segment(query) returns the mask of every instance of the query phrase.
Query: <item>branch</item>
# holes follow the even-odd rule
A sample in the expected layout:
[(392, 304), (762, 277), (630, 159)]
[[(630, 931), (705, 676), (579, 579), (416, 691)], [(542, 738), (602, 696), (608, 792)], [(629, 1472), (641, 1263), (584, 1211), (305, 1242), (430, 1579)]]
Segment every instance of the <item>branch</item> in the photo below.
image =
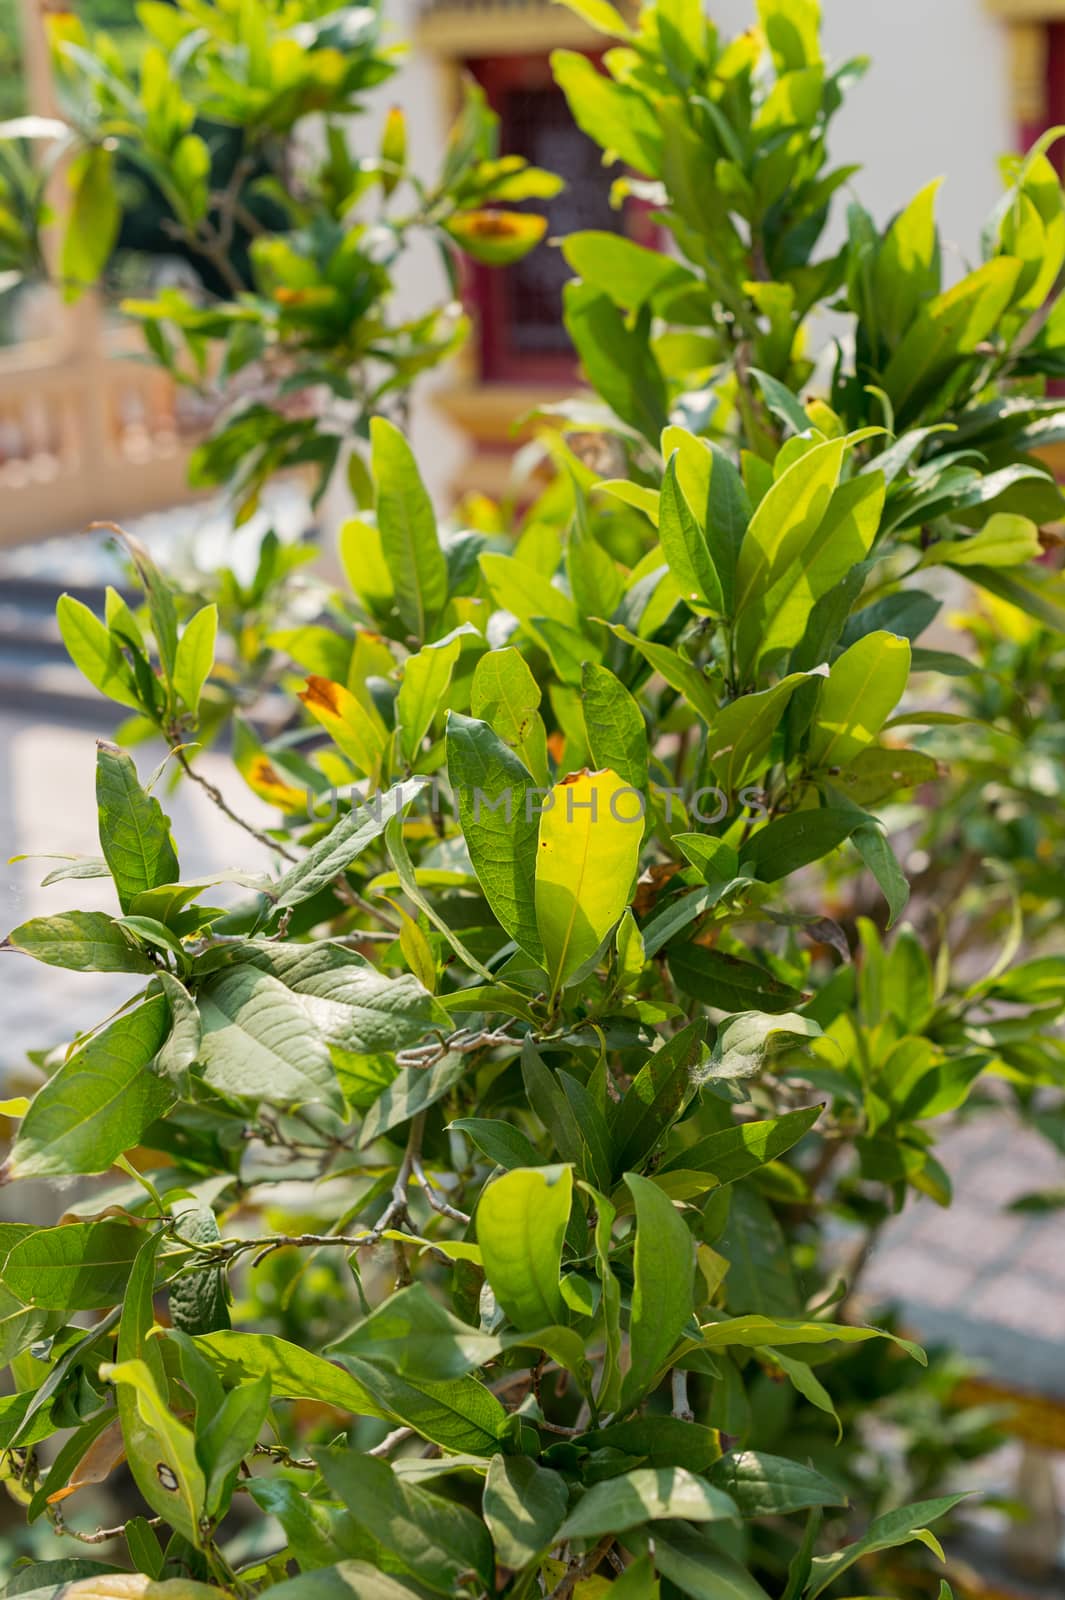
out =
[[(58, 1515), (53, 1522), (53, 1530), (57, 1535), (72, 1537), (83, 1543), (93, 1545), (102, 1544), (124, 1536), (126, 1531), (125, 1524), (110, 1528), (99, 1528), (91, 1533), (84, 1533), (65, 1525)], [(164, 1519), (158, 1516), (148, 1519), (148, 1526), (155, 1528), (162, 1525)]]
[(295, 863), (299, 858), (285, 846), (257, 828), (233, 811), (218, 788), (192, 767), (183, 749), (171, 742), (171, 749), (186, 775), (202, 788), (216, 807), (233, 822), (254, 838), (262, 845), (291, 863)]
[(614, 1542), (614, 1535), (606, 1535), (589, 1554), (571, 1565), (547, 1598), (547, 1600), (568, 1600), (580, 1579), (593, 1573), (610, 1549)]
[(399, 1220), (409, 1221), (407, 1198), (407, 1190), (416, 1162), (420, 1162), (426, 1115), (424, 1110), (412, 1120), (406, 1148), (392, 1188), (392, 1198), (386, 1210), (370, 1232), (365, 1242), (371, 1244), (377, 1244), (386, 1230)]
[(672, 1395), (673, 1405), (672, 1414), (674, 1418), (687, 1422), (694, 1422), (694, 1414), (689, 1401), (687, 1382), (688, 1376), (687, 1372), (678, 1368), (672, 1372)]
[(379, 1458), (386, 1456), (394, 1447), (408, 1438), (413, 1436), (414, 1430), (410, 1427), (402, 1426), (390, 1432), (377, 1446), (372, 1448), (366, 1453), (371, 1456)]

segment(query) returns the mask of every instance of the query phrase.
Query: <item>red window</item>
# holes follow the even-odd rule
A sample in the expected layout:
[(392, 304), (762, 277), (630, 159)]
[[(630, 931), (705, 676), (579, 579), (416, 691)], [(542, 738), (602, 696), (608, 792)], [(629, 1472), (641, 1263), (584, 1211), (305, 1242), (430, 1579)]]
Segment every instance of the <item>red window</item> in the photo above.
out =
[(527, 208), (546, 213), (549, 225), (545, 241), (519, 263), (504, 270), (473, 267), (470, 296), (479, 327), (481, 377), (488, 382), (571, 383), (576, 371), (575, 357), (562, 320), (562, 288), (571, 274), (559, 249), (546, 241), (581, 229), (623, 231), (624, 215), (609, 206), (610, 173), (602, 167), (600, 150), (575, 126), (563, 93), (554, 84), (547, 55), (473, 58), (465, 64), (484, 90), (490, 106), (500, 118), (500, 154), (517, 154), (565, 179), (567, 188), (550, 202), (532, 202)]

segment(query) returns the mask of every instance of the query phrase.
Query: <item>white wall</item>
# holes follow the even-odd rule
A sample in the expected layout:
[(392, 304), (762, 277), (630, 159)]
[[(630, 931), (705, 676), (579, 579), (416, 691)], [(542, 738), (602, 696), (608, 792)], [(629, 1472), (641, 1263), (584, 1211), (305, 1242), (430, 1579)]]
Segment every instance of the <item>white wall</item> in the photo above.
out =
[[(841, 159), (864, 164), (852, 183), (861, 200), (882, 224), (920, 188), (936, 176), (946, 177), (937, 205), (945, 246), (953, 245), (965, 259), (976, 256), (981, 225), (1001, 193), (997, 157), (1014, 149), (1015, 132), (1009, 116), (1005, 27), (987, 14), (982, 0), (823, 0), (825, 48), (834, 65), (859, 54), (872, 58), (866, 77), (854, 85), (834, 125), (834, 146)], [(714, 0), (709, 11), (723, 23), (746, 25), (752, 7), (743, 0)]]
[[(852, 181), (852, 191), (882, 224), (921, 187), (937, 175), (947, 178), (938, 201), (948, 279), (977, 254), (980, 227), (1001, 192), (996, 159), (1013, 148), (1015, 133), (1009, 117), (1005, 29), (988, 15), (981, 0), (823, 0), (825, 49), (833, 64), (861, 54), (872, 58), (867, 76), (854, 85), (834, 126), (835, 159), (864, 166)], [(449, 110), (441, 102), (441, 78), (432, 60), (411, 49), (398, 75), (378, 93), (358, 133), (360, 145), (371, 149), (388, 103), (399, 102), (407, 111), (413, 164), (427, 178), (438, 169)], [(413, 414), (412, 437), (424, 475), (441, 506), (466, 451), (461, 437), (431, 404), (432, 380), (422, 380)], [(414, 314), (436, 300), (443, 290), (439, 264), (431, 248), (418, 248), (404, 259), (399, 274), (398, 313)], [(754, 19), (755, 0), (710, 0), (708, 10), (726, 37), (744, 30)], [(388, 33), (393, 42), (411, 39), (417, 11), (416, 0), (389, 0), (386, 11)], [(339, 502), (329, 507), (330, 521), (341, 508)]]

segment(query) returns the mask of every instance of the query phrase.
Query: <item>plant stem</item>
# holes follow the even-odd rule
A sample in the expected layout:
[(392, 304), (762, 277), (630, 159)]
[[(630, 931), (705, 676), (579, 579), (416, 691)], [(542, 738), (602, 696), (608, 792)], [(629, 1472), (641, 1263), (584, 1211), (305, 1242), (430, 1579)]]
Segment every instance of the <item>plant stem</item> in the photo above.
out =
[(216, 786), (193, 768), (183, 750), (171, 741), (171, 748), (186, 775), (200, 787), (219, 810), (267, 849), (274, 852), (292, 864), (299, 858), (285, 846), (257, 828), (240, 816), (229, 806), (221, 792)]

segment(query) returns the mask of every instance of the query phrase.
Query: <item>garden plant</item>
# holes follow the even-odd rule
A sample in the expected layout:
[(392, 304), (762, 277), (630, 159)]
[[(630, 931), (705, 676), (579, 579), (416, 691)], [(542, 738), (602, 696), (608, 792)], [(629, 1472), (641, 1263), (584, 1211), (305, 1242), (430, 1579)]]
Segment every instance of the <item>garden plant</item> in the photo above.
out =
[[(1065, 200), (1046, 144), (1007, 166), (977, 261), (948, 285), (936, 225), (934, 184), (881, 230), (829, 164), (830, 121), (864, 64), (822, 60), (816, 0), (759, 0), (757, 26), (731, 41), (690, 0), (660, 0), (635, 20), (602, 0), (569, 0), (608, 40), (602, 64), (564, 50), (553, 69), (580, 127), (617, 164), (611, 184), (651, 211), (662, 248), (578, 232), (558, 243), (573, 272), (565, 318), (589, 387), (542, 418), (541, 487), (520, 507), (438, 520), (401, 425), (413, 374), (448, 349), (443, 311), (395, 329), (386, 309), (393, 257), (408, 225), (504, 264), (544, 230), (485, 206), (553, 193), (553, 180), (498, 157), (475, 95), (454, 134), (438, 186), (423, 188), (390, 116), (378, 156), (356, 158), (339, 126), (354, 101), (388, 69), (364, 9), (328, 12), (309, 0), (151, 3), (138, 9), (152, 40), (138, 74), (110, 59), (104, 40), (57, 39), (77, 116), (46, 131), (75, 181), (65, 277), (89, 280), (106, 265), (116, 149), (140, 164), (224, 278), (242, 228), (250, 277), (136, 306), (156, 358), (219, 385), (230, 401), (196, 471), (231, 486), (239, 508), (282, 466), (310, 462), (323, 474), (350, 460), (360, 510), (340, 535), (348, 585), (292, 628), (259, 630), (249, 658), (232, 648), (292, 562), (273, 544), (256, 592), (193, 606), (134, 539), (126, 541), (143, 604), (110, 590), (104, 617), (64, 597), (58, 623), (73, 660), (163, 764), (102, 738), (97, 749), (98, 856), (53, 864), (47, 879), (71, 908), (8, 932), (3, 959), (130, 975), (132, 998), (96, 1029), (45, 1055), (32, 1101), (6, 1102), (10, 1184), (75, 1179), (58, 1225), (0, 1224), (0, 1461), (34, 1528), (72, 1541), (15, 1568), (6, 1595), (24, 1600), (840, 1600), (951, 1595), (934, 1527), (965, 1499), (942, 1483), (950, 1358), (927, 1356), (893, 1321), (871, 1325), (861, 1287), (868, 1251), (889, 1216), (919, 1199), (949, 1205), (935, 1136), (946, 1118), (984, 1100), (1036, 1112), (1061, 1094), (1065, 958), (1053, 946), (1061, 864), (974, 820), (977, 785), (1003, 749), (1058, 759), (1040, 663), (1060, 656), (1065, 592), (1048, 528), (1063, 515), (1054, 476), (1032, 452), (1065, 435)], [(173, 772), (242, 821), (249, 851), (241, 871), (190, 881), (161, 796)], [(15, 128), (0, 231), (16, 272), (47, 258), (38, 171)], [(915, 841), (965, 855), (966, 891), (1007, 908), (966, 943), (953, 915), (956, 884), (925, 871), (912, 897), (904, 863)], [(291, 722), (280, 737), (235, 714), (232, 684), (261, 650), (276, 662)], [(866, 1424), (914, 1412), (937, 1420), (889, 1472)], [(228, 730), (235, 759), (224, 793), (197, 767), (203, 729)], [(244, 152), (217, 195), (209, 179), (214, 125)], [(114, 1484), (115, 1527), (95, 1527), (78, 1506)], [(77, 909), (79, 882), (111, 880), (111, 911)], [(969, 609), (972, 649), (944, 629), (944, 605)], [(983, 1447), (988, 1417), (964, 1432), (947, 1467)], [(275, 808), (269, 825), (248, 819), (244, 785)]]

